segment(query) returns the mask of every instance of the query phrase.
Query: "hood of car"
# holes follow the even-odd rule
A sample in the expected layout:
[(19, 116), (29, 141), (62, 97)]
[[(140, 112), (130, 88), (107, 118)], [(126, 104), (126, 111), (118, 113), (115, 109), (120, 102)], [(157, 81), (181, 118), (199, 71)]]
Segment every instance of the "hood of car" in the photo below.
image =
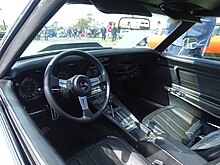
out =
[(120, 39), (118, 43), (114, 46), (112, 47), (117, 48), (131, 48), (135, 47), (144, 39), (149, 35), (150, 35), (150, 31), (140, 30), (133, 30), (129, 31), (124, 35), (122, 39)]

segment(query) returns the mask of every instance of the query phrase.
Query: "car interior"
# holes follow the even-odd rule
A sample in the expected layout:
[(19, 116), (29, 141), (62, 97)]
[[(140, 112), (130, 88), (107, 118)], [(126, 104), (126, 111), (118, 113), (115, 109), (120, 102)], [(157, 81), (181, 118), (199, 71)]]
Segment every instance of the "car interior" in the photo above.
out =
[[(41, 52), (34, 56), (19, 58), (5, 74), (4, 78), (0, 80), (1, 94), (1, 101), (17, 138), (19, 149), (25, 156), (24, 162), (36, 162), (38, 153), (44, 162), (52, 162), (56, 164), (79, 164), (83, 165), (94, 164), (153, 164), (157, 165), (170, 164), (217, 164), (220, 160), (220, 127), (219, 123), (220, 113), (220, 63), (215, 61), (209, 61), (201, 59), (180, 58), (161, 52), (178, 37), (182, 30), (189, 28), (193, 25), (192, 21), (197, 21), (200, 15), (219, 15), (220, 2), (216, 0), (211, 2), (203, 0), (199, 2), (195, 0), (185, 1), (159, 0), (155, 1), (149, 0), (110, 1), (96, 0), (89, 1), (85, 0), (75, 1), (69, 0), (69, 4), (80, 3), (93, 5), (103, 12), (108, 13), (126, 13), (151, 16), (151, 11), (164, 13), (177, 19), (186, 20), (176, 30), (154, 49), (142, 48), (128, 48), (124, 49), (114, 48), (102, 48), (94, 45), (79, 49), (61, 50)], [(37, 27), (30, 36), (34, 37), (37, 32)], [(119, 9), (123, 4), (127, 9)], [(50, 12), (55, 14), (55, 9)], [(17, 54), (21, 53), (22, 48)]]

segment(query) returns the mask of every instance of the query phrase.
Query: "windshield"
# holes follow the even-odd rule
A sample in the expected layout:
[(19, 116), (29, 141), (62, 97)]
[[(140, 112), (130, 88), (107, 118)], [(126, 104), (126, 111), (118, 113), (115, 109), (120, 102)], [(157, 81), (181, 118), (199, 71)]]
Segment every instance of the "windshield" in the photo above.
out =
[[(166, 33), (162, 30), (166, 28), (167, 21), (167, 17), (165, 16), (154, 14), (153, 17), (148, 18), (146, 17), (135, 16), (120, 14), (105, 14), (97, 10), (97, 8), (92, 5), (72, 4), (66, 4), (57, 12), (39, 32), (26, 50), (22, 56), (26, 56), (33, 55), (39, 52), (52, 51), (66, 49), (78, 48), (93, 47), (100, 48), (105, 47), (126, 48), (130, 48), (139, 47), (137, 48), (149, 47), (148, 39), (150, 39), (149, 36), (160, 34), (162, 35)], [(123, 27), (123, 20), (119, 26), (120, 18), (126, 18), (126, 24), (126, 28)], [(158, 20), (161, 23), (158, 26)], [(131, 19), (134, 18), (142, 18), (140, 19)], [(135, 27), (142, 27), (139, 29)], [(145, 21), (145, 24), (142, 22)]]
[[(149, 48), (153, 49), (163, 41), (175, 28), (181, 24), (181, 21), (173, 19), (163, 15), (153, 14), (153, 17), (148, 17), (119, 14), (106, 14), (99, 11), (93, 5), (73, 4), (66, 4), (57, 12), (37, 34), (34, 39), (22, 55), (23, 57), (34, 55), (45, 52), (78, 48), (99, 48), (99, 49), (112, 47), (115, 48)], [(219, 18), (207, 17), (202, 17), (201, 23), (197, 23), (170, 45), (163, 53), (175, 56), (184, 56), (196, 58), (202, 58), (220, 60), (220, 47), (218, 46), (220, 43), (220, 22)], [(4, 35), (6, 30), (10, 28), (10, 27), (22, 11), (28, 2), (30, 0), (14, 1), (13, 6), (7, 1), (1, 2), (0, 13), (0, 40)]]

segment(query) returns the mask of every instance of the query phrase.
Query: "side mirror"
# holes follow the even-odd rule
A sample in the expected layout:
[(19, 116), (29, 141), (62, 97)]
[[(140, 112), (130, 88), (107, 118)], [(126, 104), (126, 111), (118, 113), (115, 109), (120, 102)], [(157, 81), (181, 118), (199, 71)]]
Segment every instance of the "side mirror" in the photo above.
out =
[(194, 37), (188, 37), (184, 39), (183, 42), (183, 47), (186, 49), (195, 49), (198, 43), (198, 39)]
[(121, 29), (139, 30), (146, 30), (150, 28), (150, 23), (149, 19), (136, 17), (123, 17), (121, 18), (120, 19), (118, 24), (118, 28)]

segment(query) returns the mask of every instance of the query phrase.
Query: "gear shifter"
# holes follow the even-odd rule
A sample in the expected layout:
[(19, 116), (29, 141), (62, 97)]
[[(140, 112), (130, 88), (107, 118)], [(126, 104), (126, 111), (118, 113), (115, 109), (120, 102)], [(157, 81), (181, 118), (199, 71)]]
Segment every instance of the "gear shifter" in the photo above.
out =
[(109, 105), (111, 112), (113, 119), (115, 115), (114, 115), (113, 102), (114, 104), (113, 96), (111, 96), (109, 100)]

